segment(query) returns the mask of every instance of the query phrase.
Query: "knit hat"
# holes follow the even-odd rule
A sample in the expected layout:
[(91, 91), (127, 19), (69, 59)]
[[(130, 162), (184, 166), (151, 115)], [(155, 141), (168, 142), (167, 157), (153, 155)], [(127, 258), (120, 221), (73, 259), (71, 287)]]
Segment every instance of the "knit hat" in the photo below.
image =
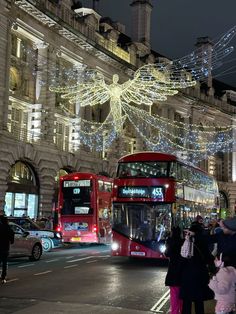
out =
[(232, 217), (234, 218), (230, 218), (222, 221), (222, 223), (224, 226), (226, 228), (232, 231), (236, 232), (236, 217)]

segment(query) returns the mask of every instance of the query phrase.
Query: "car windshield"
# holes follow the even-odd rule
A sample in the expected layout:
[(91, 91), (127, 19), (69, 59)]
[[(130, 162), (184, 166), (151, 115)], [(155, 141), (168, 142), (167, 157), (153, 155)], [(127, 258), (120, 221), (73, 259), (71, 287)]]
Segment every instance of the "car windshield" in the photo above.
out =
[(10, 218), (9, 220), (19, 225), (20, 226), (25, 230), (40, 230), (41, 228), (34, 222), (28, 218), (18, 217), (14, 218)]

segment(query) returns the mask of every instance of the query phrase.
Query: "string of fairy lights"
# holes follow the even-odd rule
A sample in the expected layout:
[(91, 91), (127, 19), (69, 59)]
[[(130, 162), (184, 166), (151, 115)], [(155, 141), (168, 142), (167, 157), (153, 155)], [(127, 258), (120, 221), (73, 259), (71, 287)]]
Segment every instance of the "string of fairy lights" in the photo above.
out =
[[(211, 48), (198, 48), (190, 54), (174, 61), (164, 60), (158, 63), (144, 65), (134, 73), (133, 78), (120, 84), (118, 74), (113, 75), (112, 82), (108, 83), (102, 73), (97, 70), (89, 69), (84, 64), (77, 62), (73, 64), (61, 56), (60, 52), (56, 53), (53, 59), (48, 58), (48, 54), (44, 50), (48, 45), (42, 46), (29, 47), (23, 44), (21, 48), (21, 54), (25, 54), (25, 58), (33, 76), (37, 77), (37, 85), (42, 86), (49, 84), (49, 90), (61, 96), (63, 103), (60, 107), (63, 113), (71, 118), (73, 131), (77, 135), (77, 139), (90, 148), (99, 151), (103, 151), (111, 146), (115, 139), (123, 136), (125, 126), (128, 122), (142, 139), (148, 149), (169, 152), (173, 153), (183, 151), (188, 153), (192, 161), (202, 159), (219, 151), (230, 151), (234, 143), (232, 138), (233, 126), (226, 125), (221, 127), (192, 124), (188, 122), (174, 121), (152, 113), (150, 108), (157, 103), (166, 101), (168, 97), (176, 95), (181, 89), (194, 88), (197, 81), (206, 79), (210, 73), (222, 64), (222, 60), (228, 56), (234, 49), (228, 45), (236, 33), (236, 27), (233, 27), (218, 40), (211, 43)], [(80, 108), (87, 107), (96, 108), (104, 105), (108, 110), (108, 114), (102, 123), (88, 119), (82, 118)]]

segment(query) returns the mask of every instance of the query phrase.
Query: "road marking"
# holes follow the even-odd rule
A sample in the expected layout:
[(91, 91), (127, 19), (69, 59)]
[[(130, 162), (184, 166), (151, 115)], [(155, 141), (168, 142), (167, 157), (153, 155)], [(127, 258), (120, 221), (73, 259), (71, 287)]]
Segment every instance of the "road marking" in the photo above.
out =
[(75, 267), (79, 266), (77, 265), (79, 264), (75, 264), (73, 265), (65, 266), (64, 269)]
[(19, 268), (22, 268), (34, 266), (36, 264), (27, 264), (23, 265), (17, 267)]
[(96, 260), (92, 260), (94, 261), (88, 261), (85, 263), (93, 263), (98, 261)]
[(47, 274), (53, 272), (50, 270), (48, 271), (42, 272), (34, 274), (36, 276)]
[(169, 301), (170, 293), (170, 292), (168, 289), (165, 293), (157, 302), (150, 310), (151, 311), (157, 313), (163, 313), (163, 311), (161, 310), (165, 304)]
[(112, 256), (110, 255), (95, 255), (95, 257), (103, 258), (107, 258)]
[(49, 263), (60, 260), (58, 259), (53, 259), (51, 260), (50, 260), (44, 262)]
[(67, 256), (69, 257), (65, 257), (65, 259), (75, 258), (73, 257), (75, 256)]
[(20, 279), (18, 278), (15, 278), (7, 280), (7, 283), (17, 281)]
[(93, 258), (93, 256), (87, 256), (89, 257), (85, 257), (77, 259), (67, 261), (67, 263), (70, 263), (84, 260)]

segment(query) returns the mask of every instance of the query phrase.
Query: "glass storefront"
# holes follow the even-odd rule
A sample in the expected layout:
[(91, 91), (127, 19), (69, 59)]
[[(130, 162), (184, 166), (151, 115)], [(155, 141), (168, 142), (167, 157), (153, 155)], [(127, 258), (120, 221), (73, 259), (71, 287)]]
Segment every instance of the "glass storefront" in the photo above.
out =
[(31, 218), (36, 218), (38, 215), (38, 190), (39, 190), (35, 174), (34, 173), (30, 166), (22, 162), (19, 161), (11, 168), (8, 180), (8, 189), (5, 196), (5, 214), (8, 216), (12, 215), (18, 217), (24, 216), (28, 216)]

